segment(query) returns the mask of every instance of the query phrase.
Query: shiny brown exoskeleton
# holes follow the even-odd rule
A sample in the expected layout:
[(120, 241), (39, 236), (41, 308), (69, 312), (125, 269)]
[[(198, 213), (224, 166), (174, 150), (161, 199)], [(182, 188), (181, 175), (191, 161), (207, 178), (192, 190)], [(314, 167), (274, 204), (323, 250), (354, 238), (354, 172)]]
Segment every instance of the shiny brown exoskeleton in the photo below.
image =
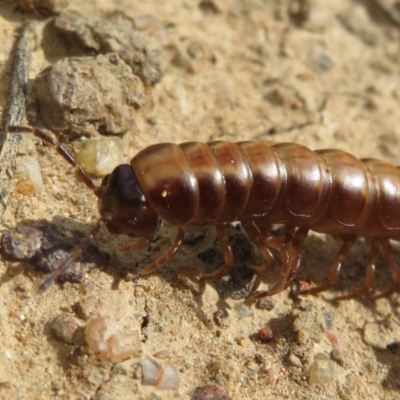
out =
[[(357, 237), (371, 238), (371, 243), (364, 285), (355, 292), (337, 299), (360, 297), (368, 292), (373, 285), (376, 260), (381, 252), (388, 260), (393, 282), (390, 288), (379, 296), (389, 295), (398, 289), (400, 278), (399, 270), (394, 260), (390, 239), (400, 240), (400, 170), (385, 162), (373, 159), (360, 160), (348, 153), (338, 150), (325, 150), (313, 151), (302, 145), (291, 143), (276, 144), (260, 141), (248, 141), (236, 143), (217, 141), (209, 143), (191, 142), (178, 145), (167, 143), (150, 146), (138, 153), (129, 164), (120, 165), (104, 178), (100, 187), (96, 187), (81, 166), (77, 164), (61, 144), (38, 129), (9, 126), (7, 132), (29, 132), (49, 143), (75, 168), (79, 177), (99, 198), (100, 219), (84, 240), (41, 286), (40, 290), (45, 291), (54, 280), (72, 264), (87, 247), (104, 223), (111, 233), (140, 237), (139, 242), (122, 250), (132, 250), (145, 246), (153, 237), (160, 218), (178, 229), (173, 243), (166, 253), (140, 272), (146, 274), (152, 272), (174, 256), (182, 244), (185, 230), (189, 227), (203, 227), (215, 225), (222, 244), (225, 264), (215, 272), (204, 276), (215, 280), (230, 273), (234, 261), (226, 226), (230, 222), (239, 221), (266, 261), (265, 266), (251, 268), (260, 274), (271, 272), (275, 262), (271, 249), (279, 250), (281, 258), (280, 280), (270, 290), (253, 294), (254, 299), (272, 295), (284, 289), (294, 279), (300, 265), (302, 244), (310, 230), (331, 235), (341, 240), (342, 244), (334, 260), (328, 279), (322, 285), (298, 292), (301, 294), (315, 294), (325, 290), (337, 281), (343, 259), (347, 256)], [(273, 237), (268, 229), (271, 223), (284, 224), (284, 236), (281, 240)]]

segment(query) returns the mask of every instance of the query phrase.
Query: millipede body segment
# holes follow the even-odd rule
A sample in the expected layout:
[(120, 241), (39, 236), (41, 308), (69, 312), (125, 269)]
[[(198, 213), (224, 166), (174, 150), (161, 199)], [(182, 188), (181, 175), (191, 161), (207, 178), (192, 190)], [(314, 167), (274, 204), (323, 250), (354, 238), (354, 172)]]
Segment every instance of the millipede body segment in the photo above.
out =
[[(342, 244), (332, 264), (328, 279), (322, 285), (298, 292), (302, 294), (318, 293), (330, 287), (338, 278), (343, 259), (347, 256), (357, 237), (371, 238), (371, 243), (364, 285), (356, 291), (337, 299), (359, 297), (368, 292), (373, 285), (376, 260), (381, 252), (387, 258), (392, 276), (392, 286), (378, 297), (388, 295), (399, 289), (400, 275), (389, 239), (400, 240), (400, 170), (390, 164), (374, 159), (359, 159), (346, 152), (338, 150), (325, 150), (313, 151), (302, 145), (291, 143), (274, 143), (262, 141), (246, 141), (235, 143), (220, 140), (209, 143), (189, 142), (178, 145), (166, 143), (149, 146), (133, 157), (130, 163), (117, 166), (112, 173), (104, 177), (100, 186), (96, 187), (86, 173), (59, 142), (38, 129), (10, 126), (7, 132), (30, 132), (53, 146), (76, 170), (79, 177), (98, 196), (100, 219), (84, 240), (41, 286), (42, 291), (47, 289), (54, 280), (72, 264), (87, 247), (103, 223), (111, 233), (140, 237), (139, 241), (125, 250), (143, 247), (152, 239), (161, 219), (178, 229), (172, 245), (165, 254), (143, 269), (141, 273), (148, 273), (156, 269), (174, 256), (182, 244), (187, 227), (203, 227), (215, 225), (222, 245), (225, 264), (215, 272), (203, 276), (212, 280), (229, 274), (234, 261), (226, 225), (235, 221), (239, 222), (265, 259), (265, 265), (251, 268), (260, 274), (271, 272), (275, 263), (274, 249), (280, 253), (281, 267), (279, 280), (269, 291), (253, 293), (254, 299), (271, 295), (284, 289), (295, 277), (300, 265), (303, 242), (310, 230), (331, 235), (341, 240)], [(270, 224), (283, 224), (284, 238), (275, 238), (270, 232)]]

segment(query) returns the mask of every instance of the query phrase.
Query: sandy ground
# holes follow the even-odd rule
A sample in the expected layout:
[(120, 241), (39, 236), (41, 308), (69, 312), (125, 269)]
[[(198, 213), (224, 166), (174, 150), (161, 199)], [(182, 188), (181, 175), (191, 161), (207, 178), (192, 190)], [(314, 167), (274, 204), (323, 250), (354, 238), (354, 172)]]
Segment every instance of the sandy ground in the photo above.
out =
[[(194, 390), (207, 384), (222, 388), (219, 395), (193, 399), (241, 399), (400, 399), (400, 358), (395, 342), (400, 340), (400, 294), (373, 302), (367, 299), (345, 301), (335, 305), (330, 299), (362, 285), (368, 245), (360, 240), (346, 261), (340, 282), (320, 296), (295, 299), (289, 289), (273, 297), (262, 309), (244, 301), (250, 282), (233, 278), (202, 286), (197, 275), (218, 265), (222, 261), (214, 230), (192, 232), (182, 251), (166, 266), (150, 276), (118, 281), (117, 265), (132, 265), (132, 274), (168, 245), (173, 230), (164, 226), (150, 253), (118, 254), (114, 248), (129, 243), (126, 238), (113, 236), (102, 230), (95, 244), (112, 256), (111, 265), (88, 273), (80, 283), (55, 284), (43, 297), (34, 293), (45, 274), (35, 271), (30, 263), (23, 263), (24, 272), (12, 277), (8, 271), (21, 263), (0, 262), (1, 283), (0, 290), (0, 398), (15, 399), (148, 399), (191, 398)], [(362, 1), (342, 0), (276, 1), (246, 0), (217, 1), (151, 0), (146, 2), (71, 0), (69, 9), (99, 19), (114, 9), (123, 10), (128, 15), (148, 22), (142, 31), (154, 38), (166, 56), (163, 80), (147, 93), (147, 105), (137, 113), (136, 129), (124, 138), (126, 162), (142, 147), (162, 141), (212, 140), (223, 139), (234, 141), (250, 139), (299, 142), (314, 149), (332, 147), (352, 152), (355, 156), (380, 158), (395, 164), (399, 163), (400, 133), (399, 27)], [(7, 218), (2, 228), (53, 223), (82, 236), (97, 219), (96, 199), (53, 149), (38, 144), (32, 153), (39, 158), (46, 190), (29, 196), (14, 191), (9, 199)], [(96, 359), (78, 334), (92, 316), (113, 317), (126, 331), (139, 330), (143, 354), (117, 364)], [(20, 24), (29, 17), (0, 2), (0, 112), (5, 107), (10, 74), (10, 53)], [(322, 283), (339, 244), (323, 235), (311, 234), (305, 244), (301, 278)], [(173, 364), (180, 377), (178, 392), (143, 385), (136, 362), (145, 358)], [(47, 20), (38, 21), (37, 40), (30, 71), (31, 79), (63, 53), (54, 48), (53, 59), (43, 53), (42, 33)], [(234, 269), (245, 270), (247, 241), (234, 227), (232, 244), (240, 261)], [(310, 384), (310, 368), (327, 364), (327, 381), (322, 384)], [(377, 290), (382, 290), (391, 281), (385, 261), (378, 264)], [(270, 326), (274, 337), (268, 342), (260, 340), (259, 330)], [(62, 315), (67, 322), (58, 329), (53, 320)], [(277, 275), (262, 280), (262, 289), (273, 283)], [(298, 11), (298, 5), (309, 6), (308, 12)]]

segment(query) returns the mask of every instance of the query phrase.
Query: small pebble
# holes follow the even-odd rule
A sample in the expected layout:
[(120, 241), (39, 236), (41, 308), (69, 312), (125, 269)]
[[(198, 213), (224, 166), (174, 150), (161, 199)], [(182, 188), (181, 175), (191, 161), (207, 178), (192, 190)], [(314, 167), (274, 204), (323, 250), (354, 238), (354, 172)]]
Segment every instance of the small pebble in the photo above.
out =
[(239, 318), (242, 319), (246, 318), (251, 317), (254, 315), (254, 311), (243, 303), (238, 303), (235, 305), (235, 309)]
[(85, 329), (85, 338), (88, 345), (98, 359), (113, 362), (119, 362), (139, 354), (141, 350), (141, 342), (138, 332), (128, 332), (123, 330), (115, 320), (105, 317), (100, 317), (89, 320)]
[(20, 179), (16, 185), (16, 189), (22, 194), (27, 195), (31, 195), (42, 192), (44, 189), (43, 176), (42, 178), (41, 169), (38, 161), (36, 158), (29, 156), (22, 156), (17, 159), (17, 163), (15, 171), (15, 176)]
[(330, 312), (326, 312), (324, 313), (323, 313), (325, 320), (326, 329), (329, 330), (332, 328), (334, 320), (334, 314)]
[(221, 327), (222, 328), (227, 328), (229, 325), (229, 314), (227, 310), (225, 309), (220, 309), (216, 311), (215, 311), (213, 315), (213, 320), (217, 326)]
[(357, 386), (357, 380), (356, 376), (352, 373), (350, 373), (344, 378), (344, 382), (342, 384), (339, 388), (342, 393), (344, 398), (347, 399), (354, 399), (354, 391), (356, 390)]
[(142, 369), (142, 381), (143, 385), (155, 386), (162, 390), (178, 390), (179, 386), (179, 376), (175, 368), (172, 364), (168, 362), (164, 362), (160, 364), (155, 361), (151, 359), (144, 359), (139, 362)]
[(77, 313), (78, 316), (84, 320), (88, 320), (92, 315), (97, 308), (98, 304), (98, 302), (95, 296), (87, 296), (82, 299), (77, 303), (75, 305), (75, 309)]
[(240, 346), (244, 346), (246, 339), (247, 338), (243, 335), (239, 335), (234, 338), (235, 342)]
[(318, 384), (324, 384), (330, 381), (334, 374), (334, 365), (327, 355), (320, 353), (315, 355), (314, 363), (311, 366), (309, 373), (309, 382), (311, 385)]
[(32, 196), (35, 194), (35, 190), (33, 186), (29, 181), (25, 179), (20, 179), (22, 180), (18, 180), (15, 185), (15, 190), (16, 188), (17, 192), (25, 196)]
[(293, 366), (300, 367), (300, 369), (303, 365), (300, 358), (291, 352), (288, 357), (288, 359), (289, 363)]
[(119, 139), (102, 139), (98, 140), (88, 140), (81, 146), (76, 155), (75, 159), (88, 173), (98, 177), (102, 177), (112, 172), (113, 169), (118, 165), (122, 164), (123, 160), (123, 150), (122, 141)]
[(21, 227), (4, 232), (1, 238), (1, 254), (5, 259), (14, 260), (27, 260), (33, 257), (41, 247), (43, 235), (39, 230), (28, 227)]
[(274, 336), (273, 333), (273, 331), (271, 327), (267, 325), (259, 330), (258, 335), (260, 340), (264, 342), (268, 342), (272, 340)]
[(264, 362), (264, 358), (260, 353), (259, 355), (258, 353), (254, 355), (254, 361), (258, 364), (263, 364)]
[(142, 369), (142, 381), (143, 385), (150, 386), (156, 386), (162, 373), (161, 370), (160, 366), (156, 361), (149, 359), (144, 359), (139, 362)]
[(68, 314), (64, 313), (57, 316), (52, 322), (50, 328), (51, 332), (55, 339), (63, 343), (68, 344), (72, 344), (74, 341), (74, 336), (77, 330), (80, 326), (74, 317)]
[(337, 349), (342, 352), (346, 352), (348, 347), (346, 342), (340, 335), (340, 334), (333, 332), (328, 332), (330, 331), (326, 332), (326, 335), (329, 340), (334, 348), (335, 349)]
[(217, 386), (213, 385), (204, 385), (206, 386), (196, 387), (192, 395), (191, 396), (190, 400), (232, 400), (232, 399), (229, 395), (225, 393), (223, 389)]
[(159, 389), (166, 390), (178, 390), (179, 386), (179, 377), (178, 373), (173, 365), (169, 362), (164, 362), (161, 364), (161, 368), (163, 373), (161, 378), (157, 386)]
[(259, 299), (256, 303), (256, 306), (258, 309), (270, 311), (275, 307), (275, 301), (270, 298), (261, 298), (263, 299)]
[(389, 324), (385, 325), (381, 322), (367, 322), (364, 326), (363, 338), (366, 343), (371, 346), (378, 348), (384, 348), (385, 338), (385, 334), (387, 334), (389, 330), (388, 328)]
[(61, 141), (70, 141), (81, 136), (91, 137), (100, 135), (120, 135), (136, 126), (137, 112), (143, 105), (145, 93), (143, 85), (139, 78), (133, 74), (131, 69), (117, 54), (109, 53), (92, 57), (65, 57), (45, 69), (34, 79), (33, 88), (40, 117), (45, 127), (55, 132)]
[(338, 349), (333, 349), (330, 354), (332, 360), (336, 362), (339, 366), (343, 366), (342, 367), (346, 365), (346, 363), (345, 359), (343, 355), (343, 352)]

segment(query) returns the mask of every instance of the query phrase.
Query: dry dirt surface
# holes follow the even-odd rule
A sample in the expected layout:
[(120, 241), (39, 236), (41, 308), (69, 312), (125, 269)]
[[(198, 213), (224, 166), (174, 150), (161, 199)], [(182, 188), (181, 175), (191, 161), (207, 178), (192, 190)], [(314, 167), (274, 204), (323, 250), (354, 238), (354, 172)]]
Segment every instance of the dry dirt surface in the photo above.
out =
[[(13, 62), (13, 48), (22, 24), (33, 19), (35, 40), (29, 72), (25, 125), (59, 124), (56, 112), (76, 127), (77, 117), (87, 142), (96, 140), (97, 132), (110, 134), (126, 132), (123, 138), (106, 139), (121, 142), (121, 159), (126, 162), (145, 146), (164, 141), (265, 140), (298, 142), (313, 149), (338, 148), (362, 157), (376, 157), (400, 165), (400, 28), (396, 1), (304, 0), (142, 0), (92, 0), (63, 2), (57, 22), (38, 5), (40, 1), (21, 1), (18, 9), (14, 1), (0, 0), (0, 113), (6, 109)], [(175, 230), (163, 225), (149, 249), (125, 254), (115, 250), (129, 243), (129, 239), (100, 231), (92, 251), (100, 256), (78, 264), (69, 281), (54, 284), (45, 295), (36, 295), (36, 289), (45, 276), (42, 256), (29, 261), (0, 260), (0, 399), (274, 399), (400, 399), (400, 293), (374, 301), (366, 298), (335, 303), (330, 299), (362, 286), (369, 244), (360, 240), (346, 260), (340, 281), (320, 296), (296, 298), (291, 288), (256, 304), (245, 300), (255, 279), (245, 266), (261, 260), (237, 225), (229, 228), (237, 261), (232, 275), (217, 282), (201, 282), (199, 275), (220, 265), (223, 259), (214, 229), (190, 231), (180, 253), (156, 273), (140, 277), (136, 272), (169, 246)], [(19, 233), (19, 246), (41, 245), (42, 234), (50, 234), (50, 246), (64, 241), (71, 248), (94, 224), (98, 216), (96, 198), (54, 149), (25, 134), (19, 153), (35, 157), (40, 165), (44, 188), (36, 187), (10, 173), (10, 194), (1, 227), (3, 236), (11, 227), (40, 227), (40, 234)], [(99, 63), (82, 72), (73, 92), (91, 110), (79, 114), (73, 106), (53, 108), (47, 96), (46, 108), (39, 108), (38, 82), (48, 82), (40, 75), (45, 68), (73, 56), (103, 57)], [(304, 260), (297, 280), (320, 284), (327, 276), (331, 262), (339, 245), (332, 238), (311, 233), (304, 244)], [(108, 340), (103, 356), (88, 346), (84, 331), (98, 317), (108, 327), (120, 326), (120, 334)], [(101, 81), (89, 85), (94, 69), (101, 71), (107, 62), (119, 67), (116, 81)], [(375, 290), (383, 290), (391, 281), (386, 261), (378, 262)], [(122, 353), (123, 362), (107, 353), (107, 346), (119, 346), (125, 339), (128, 349)], [(128, 101), (132, 108), (113, 107), (118, 101), (106, 97), (118, 88), (119, 101)], [(153, 383), (147, 376), (146, 358), (157, 362)], [(271, 286), (278, 278), (277, 272), (262, 279), (261, 290)], [(146, 50), (136, 57), (134, 48), (145, 37)], [(75, 152), (82, 143), (83, 138), (66, 146)], [(110, 103), (104, 109), (95, 103), (103, 96)], [(141, 35), (139, 40), (128, 27), (132, 23)], [(140, 354), (131, 347), (139, 335)], [(102, 120), (107, 111), (114, 118), (111, 122)], [(85, 97), (86, 89), (102, 95)], [(72, 139), (65, 128), (62, 137)], [(124, 108), (127, 119), (118, 114)], [(122, 30), (117, 38), (113, 29)], [(394, 258), (400, 260), (398, 247)]]

